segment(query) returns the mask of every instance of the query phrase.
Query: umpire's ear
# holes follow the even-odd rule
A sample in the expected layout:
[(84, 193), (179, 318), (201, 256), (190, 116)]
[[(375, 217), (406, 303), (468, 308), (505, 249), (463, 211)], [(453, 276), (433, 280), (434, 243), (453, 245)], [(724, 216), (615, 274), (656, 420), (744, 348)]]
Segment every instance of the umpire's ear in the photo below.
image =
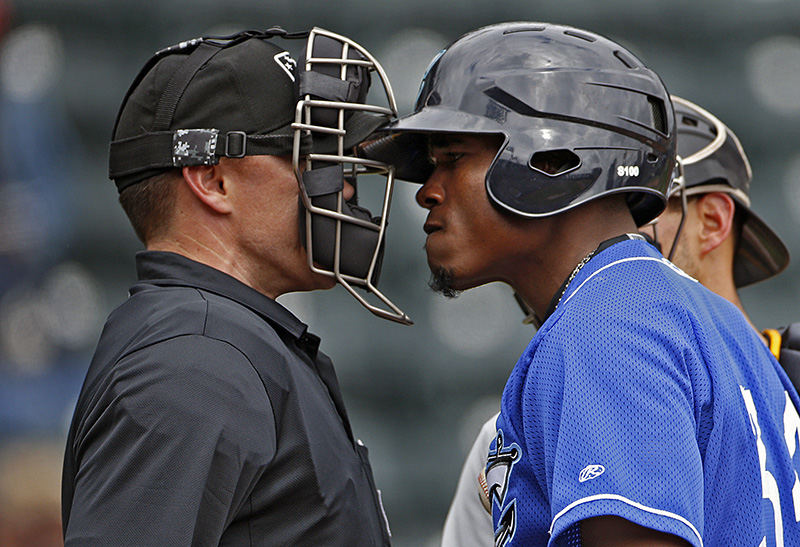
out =
[(195, 166), (183, 167), (182, 172), (184, 181), (194, 195), (204, 204), (219, 214), (229, 214), (232, 210), (232, 205), (230, 202), (226, 182), (222, 168), (218, 165), (203, 165)]
[(711, 192), (700, 196), (697, 200), (696, 209), (700, 224), (698, 234), (700, 255), (704, 255), (716, 249), (732, 235), (736, 208), (733, 200), (728, 194), (720, 192)]

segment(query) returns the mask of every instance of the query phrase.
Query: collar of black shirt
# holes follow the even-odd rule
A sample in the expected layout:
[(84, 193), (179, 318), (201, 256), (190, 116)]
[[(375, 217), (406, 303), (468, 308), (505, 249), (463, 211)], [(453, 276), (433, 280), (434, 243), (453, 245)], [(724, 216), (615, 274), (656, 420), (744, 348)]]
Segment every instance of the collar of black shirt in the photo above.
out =
[(274, 325), (278, 326), (298, 340), (298, 345), (313, 357), (317, 354), (320, 342), (319, 337), (308, 332), (308, 327), (288, 310), (273, 299), (259, 292), (227, 274), (209, 266), (172, 252), (156, 251), (141, 251), (136, 254), (138, 280), (160, 286), (180, 286), (198, 288), (229, 298), (252, 310)]

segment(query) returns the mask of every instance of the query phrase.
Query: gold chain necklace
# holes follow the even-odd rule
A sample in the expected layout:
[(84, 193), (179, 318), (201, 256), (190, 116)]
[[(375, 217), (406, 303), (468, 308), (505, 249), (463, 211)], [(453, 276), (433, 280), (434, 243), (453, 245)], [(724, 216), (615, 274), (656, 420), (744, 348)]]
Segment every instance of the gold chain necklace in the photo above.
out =
[(589, 253), (579, 262), (570, 275), (567, 280), (555, 306), (554, 305), (553, 310), (557, 309), (557, 308), (561, 301), (569, 286), (573, 280), (577, 275), (582, 268), (587, 264), (594, 254), (595, 254), (596, 250), (594, 250)]

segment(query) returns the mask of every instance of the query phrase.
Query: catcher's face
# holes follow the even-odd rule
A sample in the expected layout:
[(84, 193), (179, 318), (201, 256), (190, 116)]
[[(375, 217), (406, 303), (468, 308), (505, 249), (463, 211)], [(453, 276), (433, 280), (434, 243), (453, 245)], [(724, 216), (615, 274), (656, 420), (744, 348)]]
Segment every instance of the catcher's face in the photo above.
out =
[(680, 236), (676, 242), (675, 237), (683, 216), (680, 198), (676, 197), (670, 198), (666, 209), (655, 221), (640, 229), (659, 243), (663, 256), (669, 256), (675, 244), (675, 251), (672, 256), (672, 262), (687, 273), (693, 276), (697, 275), (698, 252), (695, 243), (695, 236), (699, 229), (696, 195), (688, 198), (686, 214)]
[(509, 281), (526, 251), (524, 234), (527, 230), (525, 221), (503, 212), (491, 205), (485, 187), (485, 177), (503, 140), (497, 136), (461, 134), (444, 134), (430, 136), (429, 151), (435, 169), (416, 194), (418, 204), (429, 211), (424, 227), (427, 237), (425, 246), (429, 266), (434, 276), (432, 287), (448, 295), (492, 281)]

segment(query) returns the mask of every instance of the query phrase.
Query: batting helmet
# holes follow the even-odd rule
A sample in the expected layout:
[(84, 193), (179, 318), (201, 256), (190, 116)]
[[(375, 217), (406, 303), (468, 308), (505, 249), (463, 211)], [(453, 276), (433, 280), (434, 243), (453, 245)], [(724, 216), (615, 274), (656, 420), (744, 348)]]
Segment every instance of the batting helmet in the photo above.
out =
[(541, 23), (517, 22), (486, 26), (459, 38), (434, 59), (424, 77), (413, 113), (386, 128), (391, 134), (361, 146), (366, 157), (381, 158), (396, 164), (398, 178), (423, 183), (432, 171), (424, 133), (450, 132), (504, 135), (505, 141), (486, 174), (486, 189), (492, 202), (506, 211), (529, 218), (554, 215), (606, 194), (625, 193), (635, 221), (641, 226), (662, 212), (675, 160), (674, 116), (668, 93), (659, 77), (625, 48), (604, 37), (572, 27)]

